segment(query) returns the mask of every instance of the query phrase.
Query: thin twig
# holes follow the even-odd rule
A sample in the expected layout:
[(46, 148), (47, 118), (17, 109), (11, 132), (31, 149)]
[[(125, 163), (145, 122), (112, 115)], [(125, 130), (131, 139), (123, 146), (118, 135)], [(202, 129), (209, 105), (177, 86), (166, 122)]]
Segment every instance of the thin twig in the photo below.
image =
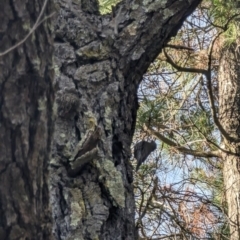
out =
[(45, 0), (43, 6), (39, 15), (37, 19), (37, 20), (32, 28), (26, 36), (20, 41), (16, 44), (5, 51), (1, 53), (0, 52), (0, 57), (1, 57), (12, 51), (24, 43), (31, 35), (37, 28), (41, 23), (50, 18), (55, 14), (55, 12), (51, 13), (51, 14), (40, 21), (41, 18), (43, 14), (47, 4), (48, 0)]
[(175, 49), (179, 49), (193, 51), (195, 50), (193, 48), (181, 45), (166, 44), (165, 47), (167, 47)]

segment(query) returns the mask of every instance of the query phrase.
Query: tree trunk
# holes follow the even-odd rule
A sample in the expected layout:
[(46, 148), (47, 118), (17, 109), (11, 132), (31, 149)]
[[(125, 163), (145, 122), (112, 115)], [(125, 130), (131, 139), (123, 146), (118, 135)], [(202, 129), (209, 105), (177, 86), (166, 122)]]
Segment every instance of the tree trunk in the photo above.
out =
[(58, 16), (55, 26), (56, 33), (55, 44), (55, 63), (56, 81), (59, 85), (59, 90), (56, 98), (58, 105), (53, 150), (53, 155), (51, 161), (51, 199), (53, 207), (53, 217), (56, 224), (54, 232), (57, 239), (137, 239), (134, 221), (135, 208), (132, 182), (133, 178), (131, 165), (129, 161), (131, 156), (130, 147), (134, 130), (138, 106), (137, 91), (140, 82), (149, 65), (159, 53), (170, 37), (175, 35), (185, 19), (196, 7), (200, 0), (181, 1), (175, 0), (161, 1), (157, 0), (147, 1), (124, 1), (117, 6), (115, 17), (109, 15), (103, 16), (99, 14), (96, 0), (83, 0), (79, 2), (62, 1), (58, 0)]
[[(52, 110), (54, 101), (52, 56), (53, 58), (53, 43), (52, 32), (49, 27), (51, 24), (51, 18), (45, 19), (24, 43), (19, 42), (25, 38), (35, 23), (44, 5), (44, 1), (35, 0), (31, 1), (17, 0), (13, 1), (1, 1), (0, 26), (0, 113), (0, 240), (25, 239), (52, 239), (52, 226), (48, 185), (48, 162), (51, 149), (51, 143), (53, 128), (53, 115)], [(53, 9), (49, 2), (43, 10), (40, 20), (49, 15)], [(19, 44), (18, 47), (11, 49), (15, 44)]]
[[(240, 75), (239, 64), (240, 55), (238, 50), (236, 44), (232, 44), (232, 45), (224, 50), (220, 62), (218, 82), (219, 80), (219, 116), (221, 124), (231, 137), (236, 139), (240, 139), (240, 81), (239, 83)], [(228, 215), (230, 227), (231, 240), (240, 240), (240, 157), (228, 154), (223, 155), (223, 172), (225, 187), (225, 191), (226, 199), (228, 206)], [(231, 142), (223, 138), (223, 143), (226, 150), (230, 151), (239, 155), (240, 153), (240, 143), (235, 142)]]

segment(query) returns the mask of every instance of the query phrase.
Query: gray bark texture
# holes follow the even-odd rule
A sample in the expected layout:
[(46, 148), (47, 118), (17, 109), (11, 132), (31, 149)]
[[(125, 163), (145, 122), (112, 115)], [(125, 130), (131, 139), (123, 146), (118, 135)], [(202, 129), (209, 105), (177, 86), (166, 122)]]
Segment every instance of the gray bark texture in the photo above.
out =
[[(231, 46), (223, 50), (222, 57), (220, 63), (218, 80), (219, 84), (219, 118), (222, 125), (231, 138), (240, 139), (240, 81), (239, 83), (240, 76), (239, 61), (240, 57), (240, 53), (236, 44), (232, 44)], [(230, 227), (230, 240), (240, 240), (240, 157), (228, 154), (223, 154), (223, 173), (224, 179), (226, 200), (228, 205), (228, 215)], [(240, 143), (236, 142), (231, 142), (223, 138), (223, 142), (225, 149), (234, 153), (240, 156)]]
[(59, 86), (56, 98), (58, 104), (52, 156), (50, 164), (51, 170), (51, 200), (53, 208), (54, 232), (56, 239), (90, 239), (123, 240), (138, 239), (135, 227), (134, 218), (135, 209), (132, 183), (133, 179), (132, 168), (130, 161), (131, 154), (130, 147), (134, 131), (138, 106), (137, 91), (142, 78), (148, 67), (171, 37), (175, 35), (188, 15), (193, 12), (200, 0), (181, 1), (177, 0), (166, 0), (124, 1), (118, 4), (113, 15), (99, 15), (97, 0), (68, 1), (56, 0), (57, 10), (57, 17), (55, 21), (55, 79)]
[[(48, 163), (51, 151), (51, 141), (53, 133), (53, 115), (54, 91), (53, 87), (54, 75), (52, 60), (54, 47), (52, 30), (48, 27), (52, 25), (50, 17), (44, 21), (23, 44), (5, 54), (1, 54), (24, 39), (36, 22), (44, 4), (44, 0), (34, 0), (30, 1), (20, 0), (10, 1), (6, 1), (0, 1), (0, 55), (0, 100), (0, 239), (14, 240), (25, 239), (52, 239), (52, 226), (48, 185)], [(44, 10), (41, 20), (53, 11), (51, 4), (48, 3)]]

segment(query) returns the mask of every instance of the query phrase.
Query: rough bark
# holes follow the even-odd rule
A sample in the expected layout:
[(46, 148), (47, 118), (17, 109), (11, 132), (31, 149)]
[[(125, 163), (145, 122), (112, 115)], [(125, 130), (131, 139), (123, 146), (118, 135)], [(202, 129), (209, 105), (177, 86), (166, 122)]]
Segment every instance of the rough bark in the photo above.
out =
[[(52, 227), (48, 185), (48, 165), (53, 128), (53, 116), (52, 112), (54, 99), (53, 88), (53, 69), (52, 65), (53, 53), (53, 40), (51, 28), (51, 19), (46, 19), (33, 33), (24, 43), (0, 57), (0, 240), (38, 239), (52, 239)], [(0, 13), (0, 54), (12, 47), (24, 39), (34, 25), (39, 15), (44, 4), (44, 1), (35, 0), (31, 1), (19, 0), (12, 1), (0, 1), (1, 10)], [(52, 12), (52, 5), (48, 3), (43, 13), (41, 20)]]
[(134, 130), (138, 106), (137, 93), (138, 86), (149, 65), (159, 53), (171, 36), (174, 36), (186, 17), (192, 12), (200, 1), (196, 0), (185, 1), (173, 0), (161, 1), (157, 0), (141, 1), (125, 1), (119, 4), (116, 9), (116, 18), (112, 19), (110, 15), (104, 16), (99, 15), (96, 1), (75, 1), (71, 4), (68, 2), (57, 0), (58, 12), (55, 27), (56, 34), (55, 45), (56, 80), (59, 84), (59, 90), (57, 95), (58, 111), (58, 116), (55, 129), (53, 156), (51, 160), (51, 189), (53, 209), (53, 217), (56, 224), (54, 231), (57, 239), (138, 239), (134, 224), (134, 200), (132, 183), (133, 179), (132, 168), (129, 160), (131, 156), (130, 147)]
[[(232, 45), (224, 50), (222, 56), (220, 63), (218, 80), (219, 82), (219, 118), (221, 123), (224, 128), (228, 133), (230, 135), (236, 139), (240, 137), (240, 81), (239, 83), (240, 75), (239, 62), (240, 56), (239, 52), (237, 48), (236, 44), (232, 44)], [(223, 154), (223, 171), (225, 187), (225, 194), (228, 206), (228, 213), (230, 228), (231, 240), (240, 240), (240, 157), (231, 155)], [(223, 139), (223, 144), (226, 150), (239, 154), (240, 154), (240, 144), (227, 141), (226, 139)]]

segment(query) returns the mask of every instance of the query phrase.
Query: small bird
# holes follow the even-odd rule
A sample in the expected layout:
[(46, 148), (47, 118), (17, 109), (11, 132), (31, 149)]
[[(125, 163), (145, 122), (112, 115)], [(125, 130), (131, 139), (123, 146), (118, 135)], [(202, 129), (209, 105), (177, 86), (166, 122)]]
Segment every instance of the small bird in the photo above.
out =
[(151, 152), (153, 152), (156, 148), (157, 146), (155, 142), (153, 141), (149, 142), (145, 141), (142, 141), (138, 143), (134, 146), (134, 157), (137, 161), (136, 171), (138, 171), (139, 168), (143, 162), (147, 159)]

